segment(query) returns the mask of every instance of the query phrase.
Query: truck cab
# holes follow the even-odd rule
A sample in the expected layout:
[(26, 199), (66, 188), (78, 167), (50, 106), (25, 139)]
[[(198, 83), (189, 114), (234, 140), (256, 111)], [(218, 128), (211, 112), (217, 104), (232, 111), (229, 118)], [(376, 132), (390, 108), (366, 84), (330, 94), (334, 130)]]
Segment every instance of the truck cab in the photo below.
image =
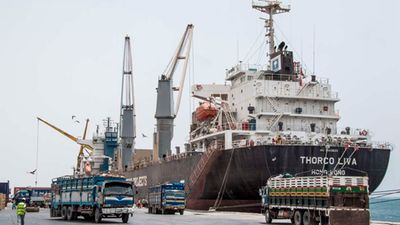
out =
[(17, 192), (14, 197), (15, 204), (17, 204), (22, 201), (23, 198), (25, 198), (25, 202), (28, 207), (31, 203), (31, 198), (32, 192), (29, 190), (21, 190)]

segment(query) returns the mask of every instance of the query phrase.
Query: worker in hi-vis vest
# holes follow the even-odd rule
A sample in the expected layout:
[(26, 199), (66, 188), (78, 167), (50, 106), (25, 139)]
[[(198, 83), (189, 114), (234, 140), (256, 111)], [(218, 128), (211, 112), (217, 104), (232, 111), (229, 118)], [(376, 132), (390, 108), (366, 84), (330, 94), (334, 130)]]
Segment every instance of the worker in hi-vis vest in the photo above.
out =
[(22, 225), (24, 225), (24, 219), (26, 212), (26, 206), (25, 202), (26, 200), (24, 197), (21, 202), (18, 203), (16, 207), (17, 219), (17, 224)]

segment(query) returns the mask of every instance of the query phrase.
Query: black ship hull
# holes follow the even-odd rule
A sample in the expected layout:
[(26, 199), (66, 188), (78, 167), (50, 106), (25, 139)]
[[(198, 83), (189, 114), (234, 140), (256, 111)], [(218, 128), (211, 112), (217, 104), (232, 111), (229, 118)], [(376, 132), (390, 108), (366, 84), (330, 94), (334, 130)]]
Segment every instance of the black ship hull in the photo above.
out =
[[(187, 207), (191, 209), (208, 209), (212, 206), (222, 210), (247, 211), (259, 212), (260, 206), (260, 197), (258, 193), (259, 188), (265, 185), (269, 177), (286, 173), (303, 176), (320, 175), (330, 173), (344, 176), (355, 175), (360, 176), (365, 175), (369, 176), (370, 193), (374, 191), (379, 185), (383, 179), (388, 166), (390, 155), (390, 149), (381, 149), (361, 148), (357, 150), (352, 148), (346, 149), (342, 147), (331, 147), (327, 150), (325, 146), (287, 145), (263, 145), (218, 151), (210, 158), (196, 182), (190, 190), (187, 201)], [(137, 199), (147, 198), (147, 189), (151, 186), (166, 182), (176, 182), (183, 181), (188, 182), (201, 157), (198, 153), (186, 157), (156, 164), (126, 172), (126, 176), (134, 180), (138, 190)]]

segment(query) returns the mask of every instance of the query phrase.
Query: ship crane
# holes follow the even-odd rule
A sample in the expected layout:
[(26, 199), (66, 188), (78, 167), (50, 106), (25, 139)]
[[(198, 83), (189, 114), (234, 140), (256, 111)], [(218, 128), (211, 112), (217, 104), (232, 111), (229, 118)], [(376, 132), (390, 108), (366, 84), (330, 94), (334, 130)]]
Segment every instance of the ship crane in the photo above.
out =
[(37, 117), (37, 120), (41, 122), (42, 122), (55, 130), (68, 138), (76, 143), (80, 145), (80, 150), (77, 157), (77, 170), (75, 171), (80, 171), (81, 167), (81, 162), (84, 156), (84, 150), (86, 150), (90, 156), (94, 148), (89, 142), (85, 142), (86, 135), (89, 121), (89, 119), (86, 120), (86, 122), (83, 137), (82, 139), (78, 139), (78, 138), (59, 128), (52, 124), (39, 117)]
[[(189, 58), (191, 46), (194, 25), (190, 24), (187, 26), (183, 36), (173, 57), (158, 82), (157, 95), (157, 103), (155, 117), (157, 121), (155, 138), (155, 142), (153, 158), (156, 162), (160, 158), (166, 157), (169, 153), (171, 149), (171, 142), (173, 135), (173, 124), (179, 110), (182, 94)], [(183, 62), (181, 79), (178, 87), (173, 87), (173, 78), (180, 61)], [(174, 98), (173, 91), (178, 91), (176, 105), (174, 105)]]
[(132, 63), (132, 57), (131, 50), (130, 37), (126, 35), (125, 39), (123, 65), (121, 96), (120, 119), (120, 141), (121, 159), (119, 163), (125, 172), (131, 165), (132, 159), (132, 154), (134, 154), (134, 150), (136, 134), (135, 106), (134, 99), (134, 88), (133, 84)]

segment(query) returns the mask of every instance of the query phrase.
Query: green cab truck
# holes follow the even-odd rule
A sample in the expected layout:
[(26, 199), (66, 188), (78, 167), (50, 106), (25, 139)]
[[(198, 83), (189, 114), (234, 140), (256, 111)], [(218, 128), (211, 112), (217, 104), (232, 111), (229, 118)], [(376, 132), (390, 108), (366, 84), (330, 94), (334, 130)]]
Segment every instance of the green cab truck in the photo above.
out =
[(358, 176), (313, 176), (297, 177), (279, 176), (268, 179), (267, 185), (260, 189), (260, 195), (262, 199), (262, 212), (265, 216), (266, 223), (269, 224), (275, 219), (290, 219), (293, 225), (314, 225), (318, 224), (325, 225), (369, 225), (370, 221), (368, 187), (368, 177)]

